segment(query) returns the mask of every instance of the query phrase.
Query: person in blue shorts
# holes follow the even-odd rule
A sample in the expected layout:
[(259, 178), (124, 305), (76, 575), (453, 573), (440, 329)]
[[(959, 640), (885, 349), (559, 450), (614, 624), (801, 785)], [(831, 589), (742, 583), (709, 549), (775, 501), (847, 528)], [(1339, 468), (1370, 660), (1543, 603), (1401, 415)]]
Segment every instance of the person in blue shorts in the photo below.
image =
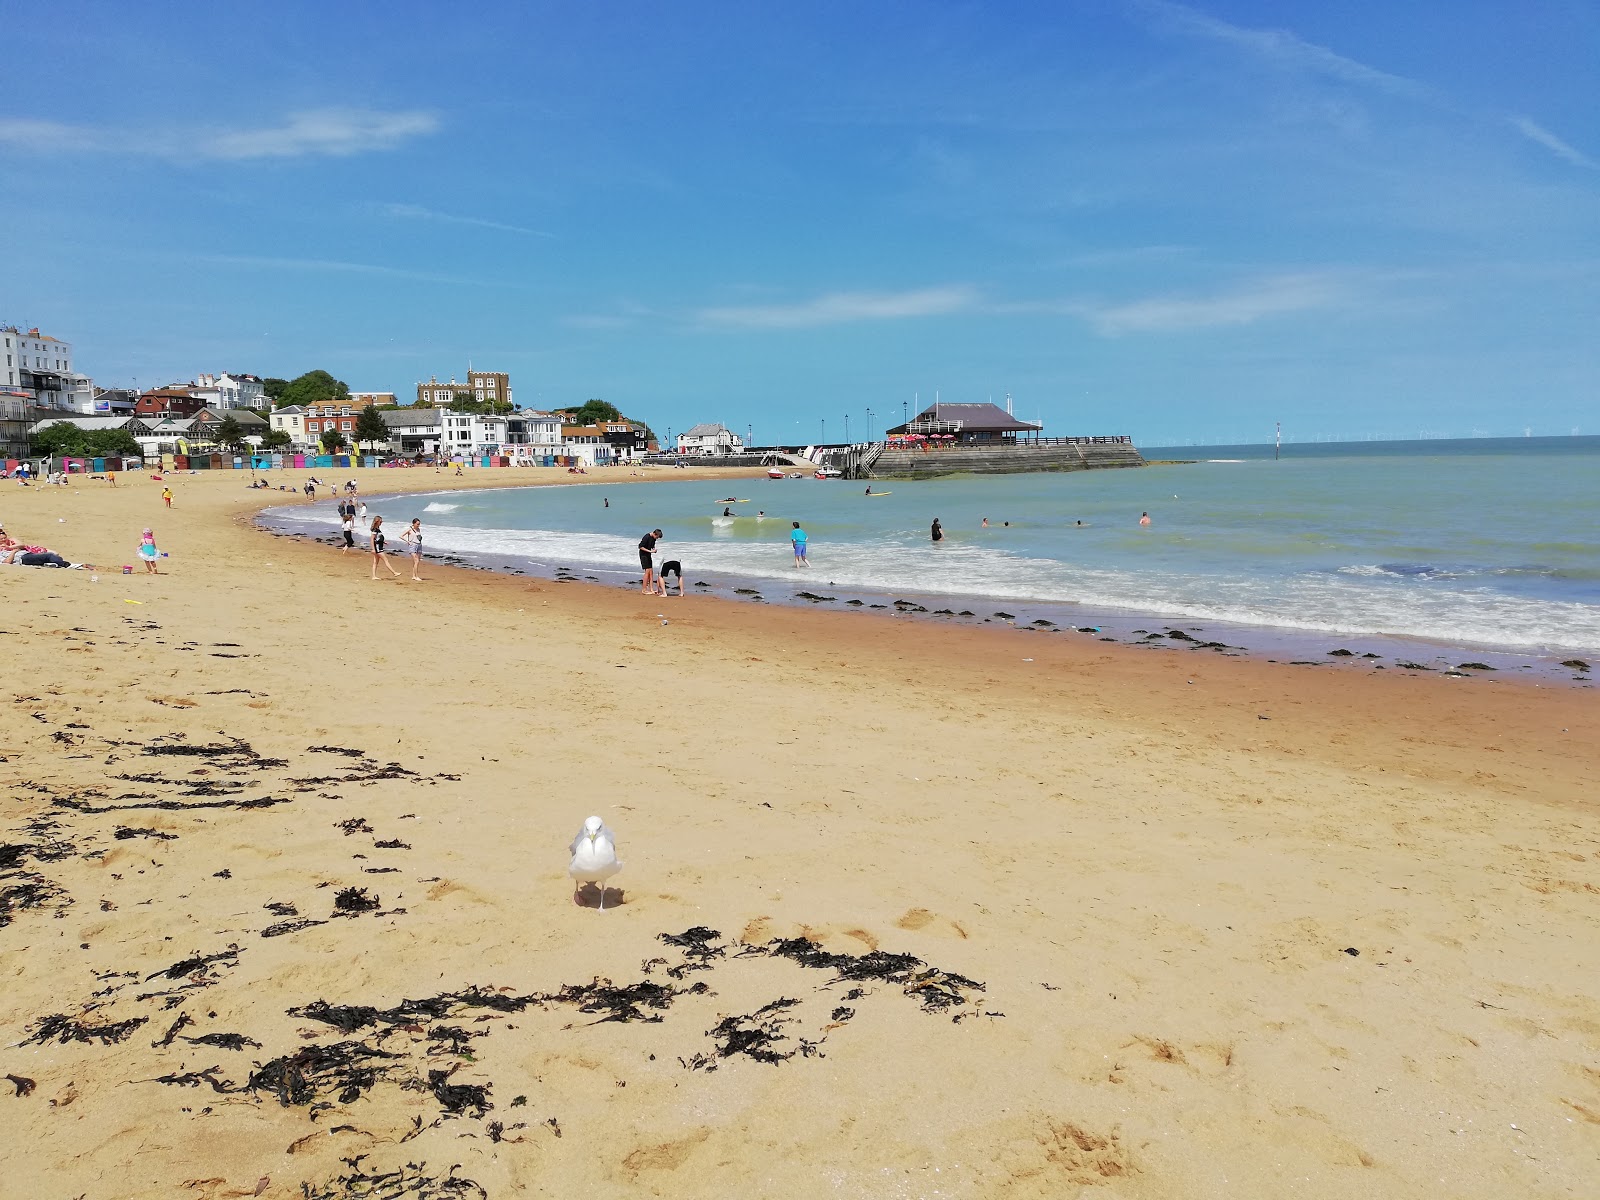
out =
[(792, 526), (791, 540), (794, 553), (796, 567), (808, 566), (807, 551), (808, 536), (798, 521), (793, 521)]

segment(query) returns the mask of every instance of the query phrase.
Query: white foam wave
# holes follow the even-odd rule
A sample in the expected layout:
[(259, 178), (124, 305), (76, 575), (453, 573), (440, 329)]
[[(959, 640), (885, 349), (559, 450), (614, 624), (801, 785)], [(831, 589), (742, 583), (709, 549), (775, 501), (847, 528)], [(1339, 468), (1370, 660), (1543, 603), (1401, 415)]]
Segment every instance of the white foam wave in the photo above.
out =
[[(726, 540), (673, 540), (663, 548), (688, 571), (777, 580), (868, 591), (987, 597), (1017, 601), (1073, 602), (1192, 618), (1332, 633), (1400, 636), (1531, 650), (1600, 651), (1600, 606), (1513, 596), (1485, 589), (1427, 583), (1374, 568), (1347, 572), (1307, 572), (1287, 579), (1096, 569), (948, 542), (937, 549), (889, 541), (813, 546), (811, 570), (803, 576), (793, 568), (786, 539)], [(479, 530), (436, 525), (431, 532), (433, 545), (459, 552), (528, 558), (539, 564), (633, 570), (637, 561), (635, 539), (604, 534), (527, 530)], [(1368, 573), (1385, 581), (1367, 582)]]
[(461, 505), (435, 502), (430, 502), (423, 509), (424, 512), (436, 512), (443, 513), (456, 511)]

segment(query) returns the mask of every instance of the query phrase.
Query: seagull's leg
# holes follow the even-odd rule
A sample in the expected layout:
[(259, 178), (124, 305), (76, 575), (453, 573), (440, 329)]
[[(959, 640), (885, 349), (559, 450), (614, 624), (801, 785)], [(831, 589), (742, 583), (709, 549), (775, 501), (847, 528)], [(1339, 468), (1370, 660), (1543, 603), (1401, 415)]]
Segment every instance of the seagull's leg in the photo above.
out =
[(604, 903), (606, 887), (603, 880), (596, 885), (599, 887), (600, 894), (599, 911), (604, 911)]

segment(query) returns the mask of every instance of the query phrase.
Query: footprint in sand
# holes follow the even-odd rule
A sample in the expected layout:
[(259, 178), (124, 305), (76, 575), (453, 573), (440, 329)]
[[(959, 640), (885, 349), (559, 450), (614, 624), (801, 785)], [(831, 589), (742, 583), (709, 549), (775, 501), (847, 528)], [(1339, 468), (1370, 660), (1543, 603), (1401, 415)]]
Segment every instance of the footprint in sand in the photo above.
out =
[(956, 921), (941, 917), (923, 908), (913, 908), (905, 913), (895, 923), (898, 928), (910, 931), (925, 931), (939, 936), (954, 937), (966, 940), (968, 935), (964, 928)]

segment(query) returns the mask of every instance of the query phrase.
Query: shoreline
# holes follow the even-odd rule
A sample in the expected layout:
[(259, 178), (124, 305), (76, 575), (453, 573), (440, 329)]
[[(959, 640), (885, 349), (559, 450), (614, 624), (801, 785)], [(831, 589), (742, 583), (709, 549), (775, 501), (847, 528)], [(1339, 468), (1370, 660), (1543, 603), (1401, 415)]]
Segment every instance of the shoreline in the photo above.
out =
[[(1565, 660), (1588, 661), (1596, 655), (1559, 651), (1538, 652), (1468, 641), (1255, 624), (1074, 601), (1025, 599), (968, 593), (840, 587), (800, 573), (789, 577), (716, 573), (717, 583), (684, 580), (690, 594), (737, 603), (767, 603), (818, 608), (831, 603), (866, 614), (919, 619), (930, 625), (1002, 624), (1037, 632), (1077, 637), (1091, 634), (1101, 641), (1163, 649), (1203, 650), (1287, 666), (1319, 666), (1370, 673), (1374, 669), (1437, 673), (1442, 677), (1490, 682), (1530, 682), (1583, 689), (1595, 686), (1591, 672), (1565, 667)], [(592, 563), (570, 570), (518, 556), (443, 550), (423, 555), (425, 561), (524, 577), (637, 591), (637, 568)], [(256, 513), (255, 525), (269, 533), (321, 545), (337, 544), (336, 534), (324, 543), (318, 535), (271, 521), (268, 504)], [(457, 495), (476, 489), (449, 488), (385, 493), (423, 497)], [(518, 484), (513, 487), (585, 486), (602, 480)], [(293, 512), (313, 506), (297, 504), (283, 507)], [(660, 479), (628, 479), (636, 483), (668, 482)]]
[[(1055, 1196), (1102, 1186), (1107, 1196), (1223, 1200), (1295, 1187), (1306, 1197), (1571, 1197), (1588, 1186), (1600, 1113), (1600, 951), (1591, 935), (1600, 877), (1596, 704), (1578, 689), (1458, 687), (1433, 675), (1296, 671), (1246, 658), (1164, 654), (1007, 628), (887, 626), (816, 608), (665, 601), (541, 580), (428, 565), (423, 585), (369, 580), (366, 562), (256, 528), (260, 496), (205, 476), (177, 478), (172, 511), (152, 486), (23, 494), (2, 513), (11, 533), (96, 562), (117, 562), (147, 524), (172, 556), (159, 577), (11, 570), (0, 797), (1, 887), (30, 887), (0, 932), (12, 968), (0, 1016), (0, 1090), (13, 1135), (0, 1158), (18, 1194), (156, 1200), (197, 1181), (196, 1195), (339, 1196), (393, 1176), (467, 1180), (492, 1199), (581, 1186), (596, 1197), (648, 1194)], [(624, 865), (601, 912), (572, 902), (566, 843), (590, 812), (617, 830)], [(872, 953), (914, 955), (920, 984)]]

